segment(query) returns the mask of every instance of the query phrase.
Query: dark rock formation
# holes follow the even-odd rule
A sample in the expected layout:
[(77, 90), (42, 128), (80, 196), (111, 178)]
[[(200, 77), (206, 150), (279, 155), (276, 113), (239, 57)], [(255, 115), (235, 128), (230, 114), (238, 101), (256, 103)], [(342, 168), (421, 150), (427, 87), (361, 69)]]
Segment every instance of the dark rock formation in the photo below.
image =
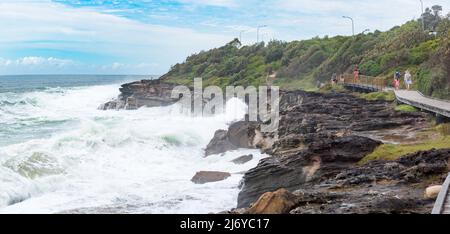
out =
[(259, 197), (263, 193), (269, 191), (274, 191), (281, 188), (285, 188), (291, 191), (301, 188), (306, 182), (315, 181), (320, 181), (323, 176), (332, 174), (337, 175), (343, 169), (359, 161), (366, 155), (374, 150), (381, 143), (367, 138), (354, 136), (331, 139), (324, 139), (319, 143), (315, 143), (307, 150), (303, 150), (294, 155), (279, 157), (271, 157), (263, 159), (256, 168), (249, 171), (245, 174), (243, 187), (238, 199), (238, 207), (247, 207)]
[(224, 130), (220, 130), (216, 131), (214, 136), (213, 138), (207, 146), (205, 150), (205, 156), (224, 153), (225, 152), (238, 149), (238, 147), (234, 145), (229, 141), (228, 136), (228, 131)]
[(173, 104), (179, 100), (179, 98), (171, 98), (172, 90), (176, 85), (168, 83), (165, 83), (159, 80), (142, 80), (122, 85), (120, 89), (121, 95), (116, 99), (106, 103), (98, 108), (103, 110), (116, 109), (125, 109), (130, 110), (137, 109), (141, 107), (154, 107), (165, 106)]
[[(413, 213), (424, 214), (429, 214), (434, 203), (434, 199), (423, 196), (429, 182), (442, 183), (446, 178), (450, 164), (450, 149), (442, 149), (410, 154), (394, 161), (374, 161), (365, 165), (357, 166), (353, 164), (348, 164), (339, 170), (331, 170), (329, 174), (325, 171), (321, 175), (300, 185), (289, 199), (294, 206), (288, 212), (292, 214), (385, 214), (409, 214)], [(263, 195), (251, 208), (237, 209), (231, 213), (248, 213), (252, 211), (252, 207), (259, 206), (260, 200), (268, 195)], [(267, 201), (264, 207), (277, 207), (279, 202), (275, 201), (270, 205), (271, 201)]]
[(424, 197), (424, 192), (427, 187), (427, 183), (434, 180), (434, 182), (440, 183), (444, 181), (449, 169), (450, 149), (434, 150), (424, 152), (419, 152), (408, 155), (392, 162), (382, 161), (375, 161), (362, 166), (355, 166), (347, 168), (334, 177), (330, 176), (322, 178), (322, 183), (309, 183), (304, 186), (309, 191), (316, 191), (315, 193), (298, 191), (293, 194), (299, 194), (302, 196), (297, 197), (300, 205), (291, 211), (291, 213), (358, 213), (362, 214), (371, 213), (385, 213), (389, 214), (396, 213), (430, 213), (435, 199), (429, 199)]
[(245, 155), (237, 158), (231, 161), (232, 162), (236, 164), (244, 164), (252, 160), (253, 159), (253, 155), (251, 154), (249, 155)]
[(280, 127), (274, 136), (266, 135), (255, 137), (256, 147), (260, 141), (272, 142), (271, 146), (264, 148), (264, 152), (272, 156), (261, 161), (258, 166), (245, 174), (238, 200), (238, 208), (248, 207), (265, 193), (284, 188), (296, 194), (297, 206), (289, 212), (294, 213), (430, 213), (432, 202), (424, 198), (425, 189), (433, 182), (439, 184), (449, 170), (448, 163), (449, 151), (439, 150), (411, 154), (393, 162), (377, 161), (361, 166), (357, 164), (360, 160), (382, 143), (362, 135), (369, 135), (371, 131), (399, 129), (426, 129), (427, 115), (422, 113), (407, 113), (395, 111), (391, 103), (382, 101), (369, 101), (360, 99), (348, 94), (336, 93), (324, 94), (293, 91), (291, 92), (282, 92), (280, 107), (281, 113)]
[(213, 138), (207, 146), (205, 150), (205, 154), (206, 156), (223, 153), (228, 151), (235, 150), (241, 148), (257, 148), (257, 142), (255, 142), (255, 137), (259, 131), (259, 124), (254, 122), (240, 121), (230, 125), (228, 131), (222, 130), (218, 130)]
[(229, 173), (224, 172), (206, 171), (200, 171), (202, 172), (197, 172), (195, 176), (191, 179), (192, 182), (196, 184), (203, 184), (208, 183), (221, 181), (226, 179), (232, 175)]

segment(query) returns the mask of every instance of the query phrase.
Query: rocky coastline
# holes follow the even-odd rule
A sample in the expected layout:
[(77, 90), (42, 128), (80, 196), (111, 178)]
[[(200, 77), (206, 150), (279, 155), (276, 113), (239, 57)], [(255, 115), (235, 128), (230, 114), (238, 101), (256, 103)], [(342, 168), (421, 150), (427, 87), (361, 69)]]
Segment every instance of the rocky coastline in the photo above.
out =
[(121, 94), (117, 98), (106, 103), (101, 105), (98, 109), (105, 110), (118, 110), (122, 109), (129, 110), (134, 110), (138, 109), (142, 107), (153, 107), (166, 106), (171, 105), (177, 102), (180, 98), (172, 98), (171, 95), (173, 89), (177, 86), (170, 83), (163, 82), (159, 80), (143, 80), (125, 84), (122, 85), (120, 89)]
[[(320, 214), (413, 213), (426, 214), (430, 213), (434, 202), (433, 198), (423, 196), (428, 186), (442, 184), (450, 168), (450, 144), (448, 149), (424, 151), (413, 153), (392, 161), (376, 160), (362, 164), (361, 160), (385, 142), (382, 136), (370, 134), (374, 131), (398, 132), (399, 137), (406, 137), (408, 132), (419, 132), (428, 127), (429, 118), (426, 114), (418, 112), (412, 113), (395, 111), (392, 103), (384, 101), (370, 101), (345, 93), (319, 93), (299, 91), (281, 91), (280, 108), (280, 126), (278, 132), (271, 134), (262, 133), (259, 129), (260, 123), (243, 121), (230, 124), (228, 129), (218, 130), (212, 140), (206, 147), (204, 156), (223, 153), (227, 151), (241, 148), (260, 149), (271, 157), (261, 160), (258, 166), (246, 172), (240, 186), (237, 208), (224, 213), (248, 214), (275, 213), (308, 214)], [(169, 96), (174, 85), (158, 81), (141, 81), (123, 85), (118, 99), (102, 105), (100, 109), (134, 109), (145, 106), (149, 107), (170, 105), (177, 101)], [(214, 171), (213, 176), (226, 179), (228, 175)], [(196, 175), (192, 181), (209, 182)], [(212, 181), (219, 180), (213, 177)]]

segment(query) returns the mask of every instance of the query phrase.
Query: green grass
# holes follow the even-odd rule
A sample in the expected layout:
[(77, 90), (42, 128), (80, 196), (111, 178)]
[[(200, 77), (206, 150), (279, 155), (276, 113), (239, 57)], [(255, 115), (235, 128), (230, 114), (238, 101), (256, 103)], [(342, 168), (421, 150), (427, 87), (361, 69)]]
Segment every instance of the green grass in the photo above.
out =
[(337, 84), (333, 85), (331, 84), (327, 84), (318, 90), (320, 93), (324, 93), (339, 92), (344, 92), (348, 91), (341, 85)]
[(393, 101), (395, 100), (395, 96), (394, 92), (372, 92), (374, 93), (360, 94), (359, 96), (360, 98), (371, 101)]
[(412, 153), (420, 151), (425, 151), (433, 149), (437, 149), (450, 148), (450, 136), (446, 136), (438, 139), (432, 140), (425, 142), (417, 144), (403, 144), (399, 145), (389, 144), (385, 144), (380, 146), (372, 153), (367, 156), (361, 160), (359, 164), (364, 164), (374, 160), (394, 160), (399, 158), (402, 156)]
[(417, 112), (418, 110), (418, 109), (412, 106), (408, 105), (399, 105), (395, 107), (396, 112), (397, 111), (406, 112), (412, 113), (413, 112)]

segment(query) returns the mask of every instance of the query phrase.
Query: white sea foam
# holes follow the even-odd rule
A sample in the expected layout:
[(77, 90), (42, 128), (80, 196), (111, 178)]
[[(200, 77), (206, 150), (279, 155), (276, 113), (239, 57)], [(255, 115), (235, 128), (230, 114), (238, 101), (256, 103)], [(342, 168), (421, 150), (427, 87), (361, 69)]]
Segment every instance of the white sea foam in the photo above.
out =
[[(217, 129), (226, 129), (229, 122), (244, 115), (244, 106), (240, 101), (232, 100), (227, 104), (227, 113), (219, 116), (204, 118), (195, 118), (177, 113), (173, 107), (143, 108), (136, 111), (99, 111), (96, 107), (117, 95), (118, 85), (108, 85), (80, 88), (56, 89), (19, 94), (0, 94), (0, 101), (10, 100), (10, 103), (0, 105), (0, 126), (11, 127), (11, 143), (6, 138), (0, 146), (0, 213), (56, 213), (60, 212), (119, 213), (204, 213), (222, 211), (236, 206), (242, 172), (254, 167), (263, 156), (256, 150), (241, 150), (227, 153), (223, 156), (217, 155), (203, 158), (203, 150)], [(196, 185), (189, 181), (195, 173), (202, 170), (231, 172), (232, 176), (224, 181), (202, 185)], [(256, 157), (250, 162), (243, 165), (236, 165), (230, 162), (237, 157), (251, 153)]]

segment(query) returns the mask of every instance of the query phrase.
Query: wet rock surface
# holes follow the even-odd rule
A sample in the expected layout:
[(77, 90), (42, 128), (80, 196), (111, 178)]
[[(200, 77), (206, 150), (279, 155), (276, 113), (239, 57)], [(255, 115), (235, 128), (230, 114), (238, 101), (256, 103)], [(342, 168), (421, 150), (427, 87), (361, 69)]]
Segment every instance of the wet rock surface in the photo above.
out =
[(224, 153), (228, 151), (235, 150), (241, 148), (253, 149), (257, 147), (255, 140), (255, 138), (259, 131), (259, 124), (255, 122), (240, 121), (231, 124), (228, 130), (217, 130), (213, 138), (207, 146), (205, 150), (205, 156), (216, 154)]
[(252, 160), (253, 159), (253, 155), (249, 154), (251, 155), (245, 155), (237, 158), (231, 161), (232, 162), (236, 164), (244, 164)]
[(231, 176), (231, 174), (226, 172), (208, 171), (199, 171), (201, 172), (197, 172), (195, 176), (191, 179), (192, 182), (196, 184), (203, 184), (215, 182), (222, 181), (226, 179)]

